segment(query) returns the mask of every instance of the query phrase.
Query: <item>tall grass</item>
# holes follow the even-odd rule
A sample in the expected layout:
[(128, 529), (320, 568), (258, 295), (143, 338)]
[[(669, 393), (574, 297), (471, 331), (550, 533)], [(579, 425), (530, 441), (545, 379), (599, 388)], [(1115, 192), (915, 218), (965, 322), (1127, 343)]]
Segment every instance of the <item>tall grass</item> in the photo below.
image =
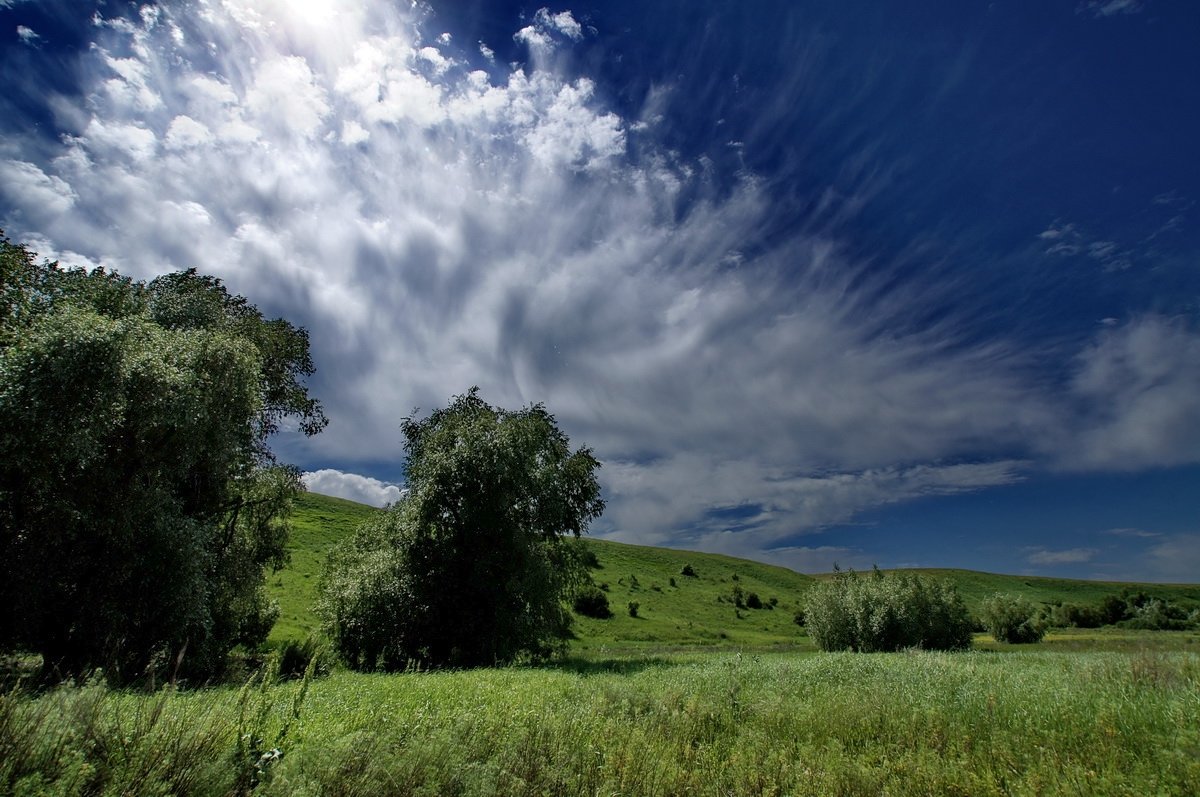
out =
[[(384, 795), (560, 794), (565, 795), (783, 794), (840, 795), (994, 794), (1191, 795), (1200, 790), (1200, 656), (1182, 652), (1116, 653), (972, 653), (708, 655), (557, 668), (376, 675), (337, 674), (313, 684), (297, 720), (295, 684), (263, 689), (262, 738), (282, 738), (279, 756), (255, 794)], [(0, 704), (0, 793), (130, 793), (221, 794), (237, 790), (238, 692), (227, 690), (148, 696), (113, 693), (94, 685), (55, 691), (37, 698), (11, 693)]]

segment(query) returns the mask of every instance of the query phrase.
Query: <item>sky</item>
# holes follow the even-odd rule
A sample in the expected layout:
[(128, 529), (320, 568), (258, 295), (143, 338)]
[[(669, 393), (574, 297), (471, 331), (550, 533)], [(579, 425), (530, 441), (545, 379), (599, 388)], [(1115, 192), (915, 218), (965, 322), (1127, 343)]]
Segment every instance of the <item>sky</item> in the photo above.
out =
[(301, 466), (310, 489), (379, 505), (397, 499), (404, 484), (401, 419), (435, 409), (474, 386), (496, 407), (545, 403), (574, 443), (594, 449), (607, 510), (591, 529), (596, 537), (738, 555), (814, 573), (844, 567), (947, 567), (1085, 578), (1200, 582), (1200, 46), (1200, 4), (1162, 0), (1013, 0), (1009, 2), (818, 0), (603, 2), (192, 0), (155, 5), (73, 0), (0, 0), (0, 223), (8, 237), (65, 266), (104, 267), (141, 279), (196, 266), (261, 308), (309, 330), (317, 373), (308, 383), (331, 422), (313, 439), (287, 429), (272, 444), (281, 460)]

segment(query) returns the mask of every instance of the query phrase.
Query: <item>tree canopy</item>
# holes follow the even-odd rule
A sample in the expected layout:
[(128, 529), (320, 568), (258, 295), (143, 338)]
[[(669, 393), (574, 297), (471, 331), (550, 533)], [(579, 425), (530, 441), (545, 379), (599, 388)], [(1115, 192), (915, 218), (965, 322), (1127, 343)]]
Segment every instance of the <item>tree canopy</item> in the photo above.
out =
[(424, 419), (405, 418), (407, 496), (368, 522), (333, 552), (322, 579), (322, 615), (340, 654), (349, 665), (362, 669), (398, 669), (415, 662), (432, 666), (477, 666), (547, 655), (564, 641), (571, 617), (562, 601), (587, 578), (582, 552), (568, 540), (583, 533), (604, 507), (595, 473), (600, 464), (586, 447), (571, 452), (568, 438), (541, 404), (510, 412), (487, 405), (474, 388)]
[(217, 673), (232, 646), (263, 641), (275, 616), (262, 590), (264, 567), (284, 564), (289, 500), (302, 489), (297, 469), (276, 463), (267, 442), (284, 418), (294, 418), (304, 433), (316, 434), (327, 422), (318, 402), (308, 396), (302, 380), (314, 372), (306, 332), (283, 320), (268, 320), (242, 296), (230, 295), (219, 280), (190, 271), (169, 274), (145, 283), (102, 270), (61, 269), (56, 263), (36, 263), (32, 253), (0, 236), (0, 559), (0, 645), (41, 653), (48, 671), (73, 676), (100, 666), (116, 681), (141, 677), (149, 668), (183, 665), (183, 672), (205, 677)]

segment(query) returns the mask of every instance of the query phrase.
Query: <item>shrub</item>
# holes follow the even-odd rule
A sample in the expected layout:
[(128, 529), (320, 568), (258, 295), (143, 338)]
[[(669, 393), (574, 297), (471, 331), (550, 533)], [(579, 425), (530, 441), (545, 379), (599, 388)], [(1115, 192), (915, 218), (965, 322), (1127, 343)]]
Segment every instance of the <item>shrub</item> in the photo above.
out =
[(613, 616), (607, 597), (600, 588), (593, 586), (583, 588), (574, 598), (573, 607), (575, 612), (583, 616), (599, 619), (607, 619)]
[(634, 618), (638, 618), (639, 603), (635, 601), (630, 601), (627, 607), (629, 616)]
[(1101, 608), (1077, 604), (1062, 604), (1051, 609), (1049, 618), (1050, 624), (1057, 627), (1097, 628), (1104, 624), (1104, 618)]
[(694, 578), (698, 577), (693, 567), (689, 564), (684, 564), (680, 571), (680, 575)]
[(1175, 604), (1155, 598), (1149, 600), (1134, 610), (1131, 618), (1121, 623), (1122, 627), (1152, 630), (1185, 630), (1192, 625), (1187, 611)]
[(764, 605), (763, 603), (757, 594), (753, 592), (749, 592), (746, 597), (745, 603), (747, 608), (752, 609), (762, 609)]
[(279, 673), (282, 678), (301, 678), (308, 670), (312, 663), (312, 676), (323, 677), (330, 673), (335, 658), (327, 646), (311, 636), (302, 641), (288, 640), (278, 650)]
[(949, 582), (931, 583), (916, 575), (903, 573), (886, 575), (876, 569), (870, 577), (862, 578), (853, 571), (837, 572), (832, 580), (818, 584), (809, 591), (806, 608), (796, 616), (797, 623), (805, 625), (818, 647), (825, 651), (850, 650), (866, 652), (893, 651), (910, 647), (943, 650), (966, 649), (971, 642), (971, 618), (957, 590)]
[(1038, 618), (1036, 607), (1024, 597), (996, 593), (981, 605), (981, 618), (984, 624), (995, 640), (1015, 644), (1034, 643), (1040, 641), (1045, 633), (1045, 624)]

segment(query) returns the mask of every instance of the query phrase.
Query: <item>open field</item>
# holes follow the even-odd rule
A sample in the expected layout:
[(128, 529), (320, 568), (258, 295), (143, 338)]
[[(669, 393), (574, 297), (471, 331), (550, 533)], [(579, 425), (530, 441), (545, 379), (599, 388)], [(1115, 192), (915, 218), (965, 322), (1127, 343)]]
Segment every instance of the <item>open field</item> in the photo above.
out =
[[(718, 649), (811, 649), (811, 643), (793, 620), (808, 588), (825, 575), (812, 577), (781, 568), (731, 557), (586, 539), (602, 567), (591, 572), (595, 583), (608, 586), (606, 592), (614, 616), (607, 621), (578, 617), (571, 650), (587, 655), (634, 654), (663, 650)], [(321, 569), (329, 549), (376, 509), (352, 502), (308, 492), (299, 499), (292, 520), (291, 562), (288, 568), (268, 577), (268, 592), (280, 603), (281, 615), (269, 639), (275, 644), (290, 639), (300, 641), (320, 629), (312, 608)], [(993, 592), (1020, 594), (1036, 603), (1065, 602), (1093, 604), (1124, 589), (1140, 589), (1190, 609), (1200, 606), (1200, 585), (1156, 585), (1000, 575), (961, 570), (917, 570), (926, 576), (953, 581), (972, 611)], [(772, 609), (739, 609), (732, 600), (734, 587), (757, 594), (767, 606), (774, 597), (778, 604)], [(629, 616), (628, 603), (638, 602), (638, 617)], [(691, 565), (697, 576), (681, 576), (684, 565)], [(1120, 637), (1101, 636), (1102, 648)]]
[[(1004, 652), (865, 654), (694, 654), (625, 659), (575, 659), (556, 667), (368, 676), (340, 672), (312, 684), (285, 736), (278, 736), (302, 686), (295, 682), (245, 693), (244, 707), (235, 687), (148, 696), (108, 691), (99, 686), (63, 689), (35, 698), (15, 692), (0, 698), (0, 793), (41, 794), (128, 793), (229, 794), (260, 778), (256, 793), (352, 795), (761, 795), (1046, 795), (1195, 795), (1200, 784), (1200, 657), (1186, 650), (1058, 653), (1048, 647)], [(236, 746), (240, 735), (262, 738), (261, 750), (280, 749), (280, 758)], [(1157, 631), (1165, 641), (1187, 646), (1181, 635)]]

